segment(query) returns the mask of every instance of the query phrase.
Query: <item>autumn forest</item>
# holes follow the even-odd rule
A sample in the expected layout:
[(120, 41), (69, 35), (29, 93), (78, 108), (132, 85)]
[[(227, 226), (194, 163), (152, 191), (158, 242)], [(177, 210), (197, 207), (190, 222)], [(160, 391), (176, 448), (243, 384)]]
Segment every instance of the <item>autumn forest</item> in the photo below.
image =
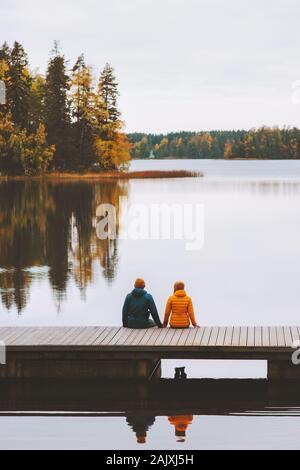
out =
[(5, 83), (7, 104), (0, 106), (0, 173), (7, 175), (35, 175), (50, 171), (82, 171), (92, 168), (102, 170), (112, 170), (120, 168), (129, 161), (131, 145), (126, 136), (122, 131), (123, 125), (117, 104), (118, 86), (112, 66), (106, 64), (99, 78), (95, 79), (91, 67), (86, 64), (84, 56), (80, 55), (75, 64), (71, 65), (66, 61), (58, 43), (54, 45), (45, 75), (31, 72), (27, 55), (21, 44), (16, 41), (11, 49), (6, 42), (0, 49), (0, 80)]
[(249, 159), (298, 159), (300, 155), (300, 130), (296, 128), (273, 128), (265, 127), (249, 130), (170, 133), (166, 135), (154, 134), (134, 133), (126, 135), (117, 100), (119, 94), (117, 81), (113, 68), (107, 63), (99, 77), (95, 77), (92, 69), (86, 62), (84, 56), (80, 55), (74, 64), (70, 64), (62, 52), (59, 43), (55, 42), (45, 75), (31, 70), (26, 52), (20, 43), (15, 42), (12, 48), (5, 42), (0, 49), (0, 80), (5, 83), (6, 95), (6, 104), (0, 106), (0, 175), (38, 175), (50, 172), (70, 172), (81, 173), (89, 171), (98, 172), (126, 169), (131, 158), (143, 159), (152, 158), (211, 158), (230, 159), (234, 158)]

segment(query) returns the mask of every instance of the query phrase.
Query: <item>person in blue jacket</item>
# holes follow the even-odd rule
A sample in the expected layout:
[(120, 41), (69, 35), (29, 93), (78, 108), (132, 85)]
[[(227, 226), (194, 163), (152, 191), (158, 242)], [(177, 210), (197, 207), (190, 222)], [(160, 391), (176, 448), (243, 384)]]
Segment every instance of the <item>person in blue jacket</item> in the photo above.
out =
[[(142, 329), (152, 328), (156, 326), (162, 329), (162, 324), (160, 320), (156, 306), (153, 297), (145, 289), (145, 281), (142, 279), (137, 279), (135, 283), (134, 290), (129, 294), (127, 296), (125, 300), (122, 313), (123, 319), (123, 326), (127, 328)], [(153, 320), (149, 317), (152, 316)]]

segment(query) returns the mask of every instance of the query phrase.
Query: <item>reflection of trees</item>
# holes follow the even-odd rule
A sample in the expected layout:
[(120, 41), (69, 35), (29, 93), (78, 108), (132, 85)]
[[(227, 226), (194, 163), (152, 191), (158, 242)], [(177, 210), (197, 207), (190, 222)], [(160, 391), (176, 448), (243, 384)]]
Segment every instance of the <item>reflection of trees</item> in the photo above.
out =
[(103, 202), (113, 204), (119, 212), (119, 197), (126, 194), (126, 184), (117, 182), (93, 183), (84, 182), (56, 183), (44, 181), (19, 181), (0, 183), (0, 289), (2, 302), (8, 309), (14, 304), (20, 312), (26, 305), (33, 274), (32, 269), (47, 266), (49, 270), (49, 280), (56, 294), (60, 298), (64, 295), (69, 278), (74, 278), (78, 286), (82, 291), (93, 281), (97, 262), (102, 268), (104, 277), (109, 280), (114, 279), (117, 262), (117, 242), (113, 240), (99, 240), (96, 235), (95, 225), (96, 207)]
[(26, 269), (30, 267), (40, 266), (44, 264), (45, 252), (45, 237), (47, 221), (47, 216), (54, 210), (53, 201), (48, 186), (44, 183), (14, 182), (0, 183), (0, 265), (2, 269), (0, 273), (0, 285), (2, 302), (8, 308), (15, 304), (19, 312), (25, 307), (32, 276)]

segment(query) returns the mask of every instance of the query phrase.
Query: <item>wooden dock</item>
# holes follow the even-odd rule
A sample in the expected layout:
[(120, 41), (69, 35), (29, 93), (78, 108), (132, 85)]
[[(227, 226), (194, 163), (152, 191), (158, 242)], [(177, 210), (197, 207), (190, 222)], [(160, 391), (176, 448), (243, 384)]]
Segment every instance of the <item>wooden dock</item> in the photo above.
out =
[(300, 327), (206, 327), (185, 330), (163, 329), (134, 330), (125, 328), (113, 327), (14, 327), (0, 328), (0, 339), (6, 346), (7, 356), (6, 365), (0, 366), (0, 378), (147, 378), (160, 375), (160, 359), (200, 359), (223, 360), (268, 360), (268, 378), (273, 379), (300, 379), (300, 366), (293, 365), (291, 359), (293, 352), (292, 346), (295, 341), (300, 341)]

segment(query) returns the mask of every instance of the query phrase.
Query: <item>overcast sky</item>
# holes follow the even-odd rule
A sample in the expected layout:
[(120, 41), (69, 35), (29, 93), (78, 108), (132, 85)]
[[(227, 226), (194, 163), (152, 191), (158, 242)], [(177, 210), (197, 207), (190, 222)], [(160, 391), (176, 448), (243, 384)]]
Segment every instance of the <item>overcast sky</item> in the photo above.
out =
[(55, 39), (60, 41), (65, 54), (71, 65), (82, 51), (97, 74), (107, 61), (115, 67), (121, 94), (119, 102), (129, 131), (164, 132), (182, 130), (198, 130), (248, 128), (264, 125), (282, 125), (300, 126), (300, 104), (296, 105), (292, 102), (292, 84), (300, 78), (300, 0), (26, 0), (2, 0), (0, 4), (0, 39), (11, 44), (16, 39), (22, 43), (29, 55), (32, 69), (37, 68), (44, 72), (51, 48)]

